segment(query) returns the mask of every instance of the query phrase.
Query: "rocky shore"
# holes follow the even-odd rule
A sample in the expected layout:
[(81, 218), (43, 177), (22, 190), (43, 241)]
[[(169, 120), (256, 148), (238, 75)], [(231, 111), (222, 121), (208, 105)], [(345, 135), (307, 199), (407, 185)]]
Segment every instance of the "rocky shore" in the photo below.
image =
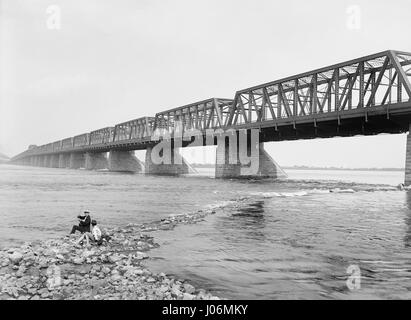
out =
[(14, 248), (0, 251), (0, 300), (9, 299), (27, 300), (50, 299), (111, 299), (156, 299), (160, 300), (167, 299), (173, 300), (220, 299), (200, 288), (196, 288), (186, 281), (168, 276), (163, 273), (155, 274), (145, 268), (142, 262), (149, 258), (149, 251), (159, 246), (149, 232), (159, 230), (169, 230), (180, 224), (192, 224), (203, 220), (205, 216), (216, 213), (216, 209), (201, 210), (190, 214), (174, 215), (160, 221), (143, 224), (130, 224), (122, 228), (103, 229), (103, 233), (110, 236), (111, 240), (100, 246), (94, 245), (89, 247), (75, 246), (79, 235), (66, 236), (59, 239), (27, 243), (18, 248)]

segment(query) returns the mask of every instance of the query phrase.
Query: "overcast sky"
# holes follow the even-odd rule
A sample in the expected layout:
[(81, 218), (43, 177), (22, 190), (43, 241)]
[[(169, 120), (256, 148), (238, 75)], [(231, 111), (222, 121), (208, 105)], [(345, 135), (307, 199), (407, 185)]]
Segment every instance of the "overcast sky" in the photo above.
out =
[[(211, 97), (233, 98), (236, 90), (358, 57), (389, 49), (411, 51), (411, 40), (408, 33), (411, 28), (411, 0), (386, 1), (380, 0), (335, 1), (319, 0), (301, 1), (181, 0), (63, 0), (59, 1), (25, 0), (0, 0), (0, 151), (12, 156), (26, 149), (29, 144), (43, 144), (135, 118)], [(405, 159), (405, 135), (385, 135), (381, 136), (307, 140), (267, 144), (267, 150), (281, 165), (320, 165), (356, 167), (403, 167)], [(50, 30), (50, 8), (54, 4), (60, 9), (60, 28)], [(353, 13), (357, 12), (355, 8), (360, 8), (360, 24), (353, 24)]]

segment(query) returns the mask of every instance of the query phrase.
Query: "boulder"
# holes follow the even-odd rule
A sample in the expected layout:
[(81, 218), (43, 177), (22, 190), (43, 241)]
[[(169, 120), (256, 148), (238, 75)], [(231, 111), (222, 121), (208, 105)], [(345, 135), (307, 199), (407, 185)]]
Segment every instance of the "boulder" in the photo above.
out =
[(79, 265), (83, 264), (84, 260), (84, 258), (80, 257), (76, 257), (73, 259), (73, 263), (77, 265)]
[(108, 258), (108, 261), (111, 263), (116, 263), (121, 260), (121, 257), (119, 255), (115, 254), (112, 255), (111, 254)]
[(20, 263), (21, 262), (23, 258), (23, 254), (21, 252), (15, 251), (12, 253), (8, 255), (10, 256), (8, 256), (11, 263), (15, 265)]
[(196, 296), (188, 293), (184, 293), (183, 296), (183, 300), (193, 300), (195, 297)]
[(187, 283), (188, 284), (184, 284), (184, 288), (185, 292), (190, 293), (188, 294), (192, 294), (196, 291), (195, 290), (194, 286), (191, 285)]

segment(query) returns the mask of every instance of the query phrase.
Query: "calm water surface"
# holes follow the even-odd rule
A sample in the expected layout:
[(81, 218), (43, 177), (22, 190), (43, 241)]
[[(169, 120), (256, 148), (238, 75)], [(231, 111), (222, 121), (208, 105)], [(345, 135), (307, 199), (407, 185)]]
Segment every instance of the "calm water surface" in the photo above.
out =
[[(161, 247), (150, 253), (155, 259), (146, 262), (152, 269), (186, 279), (211, 290), (218, 295), (229, 298), (300, 298), (304, 299), (319, 298), (337, 299), (364, 298), (411, 298), (411, 191), (398, 191), (386, 185), (394, 186), (403, 181), (403, 172), (288, 170), (289, 180), (280, 182), (260, 181), (223, 181), (210, 178), (210, 169), (201, 169), (200, 175), (187, 177), (154, 177), (139, 175), (0, 165), (0, 247), (9, 247), (25, 241), (52, 238), (68, 232), (78, 213), (85, 208), (89, 209), (102, 226), (122, 225), (157, 220), (170, 214), (187, 213), (242, 197), (246, 199), (237, 207), (228, 206), (198, 224), (179, 226), (172, 231), (153, 232)], [(361, 272), (361, 288), (352, 292), (346, 287), (347, 269), (350, 264), (359, 265)]]

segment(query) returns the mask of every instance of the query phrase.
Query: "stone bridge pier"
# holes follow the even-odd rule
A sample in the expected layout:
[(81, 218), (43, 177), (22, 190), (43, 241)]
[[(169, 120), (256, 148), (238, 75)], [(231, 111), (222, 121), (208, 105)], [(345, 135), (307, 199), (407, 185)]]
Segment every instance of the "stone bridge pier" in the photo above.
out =
[[(217, 144), (216, 156), (215, 175), (216, 178), (226, 178), (230, 179), (235, 178), (268, 178), (279, 179), (288, 177), (284, 171), (266, 151), (264, 148), (264, 143), (256, 143), (254, 146), (254, 150), (251, 150), (252, 146), (251, 142), (247, 143), (247, 154), (239, 148), (238, 139), (232, 140), (228, 137), (223, 136), (218, 139)], [(249, 164), (245, 163), (241, 163), (240, 153), (243, 152), (243, 159), (245, 156), (249, 160)], [(236, 146), (232, 146), (235, 142)], [(230, 149), (230, 143), (232, 144)]]
[(49, 156), (50, 158), (49, 163), (49, 167), (54, 168), (59, 168), (59, 155), (57, 154), (53, 154)]
[(85, 168), (88, 170), (93, 170), (108, 169), (109, 167), (109, 163), (105, 153), (92, 153), (90, 152), (85, 154)]
[(34, 166), (41, 166), (42, 157), (40, 156), (36, 156), (32, 157), (34, 158)]
[(186, 160), (174, 146), (174, 142), (162, 142), (158, 145), (154, 147), (148, 147), (146, 151), (145, 162), (145, 174), (158, 175), (167, 175), (174, 176), (183, 174), (196, 173), (196, 170), (192, 168), (190, 164)]
[(58, 167), (61, 168), (69, 168), (70, 166), (70, 154), (62, 153), (63, 154), (59, 154), (58, 159), (59, 157), (58, 163)]
[(141, 162), (137, 158), (134, 153), (134, 151), (122, 151), (112, 150), (109, 152), (108, 163), (108, 170), (116, 172), (142, 172), (142, 166)]
[(85, 166), (85, 157), (83, 153), (72, 153), (70, 154), (69, 163), (69, 168), (71, 169), (75, 169), (84, 168)]
[(49, 167), (50, 165), (50, 155), (44, 155), (43, 158), (43, 162), (42, 167)]

